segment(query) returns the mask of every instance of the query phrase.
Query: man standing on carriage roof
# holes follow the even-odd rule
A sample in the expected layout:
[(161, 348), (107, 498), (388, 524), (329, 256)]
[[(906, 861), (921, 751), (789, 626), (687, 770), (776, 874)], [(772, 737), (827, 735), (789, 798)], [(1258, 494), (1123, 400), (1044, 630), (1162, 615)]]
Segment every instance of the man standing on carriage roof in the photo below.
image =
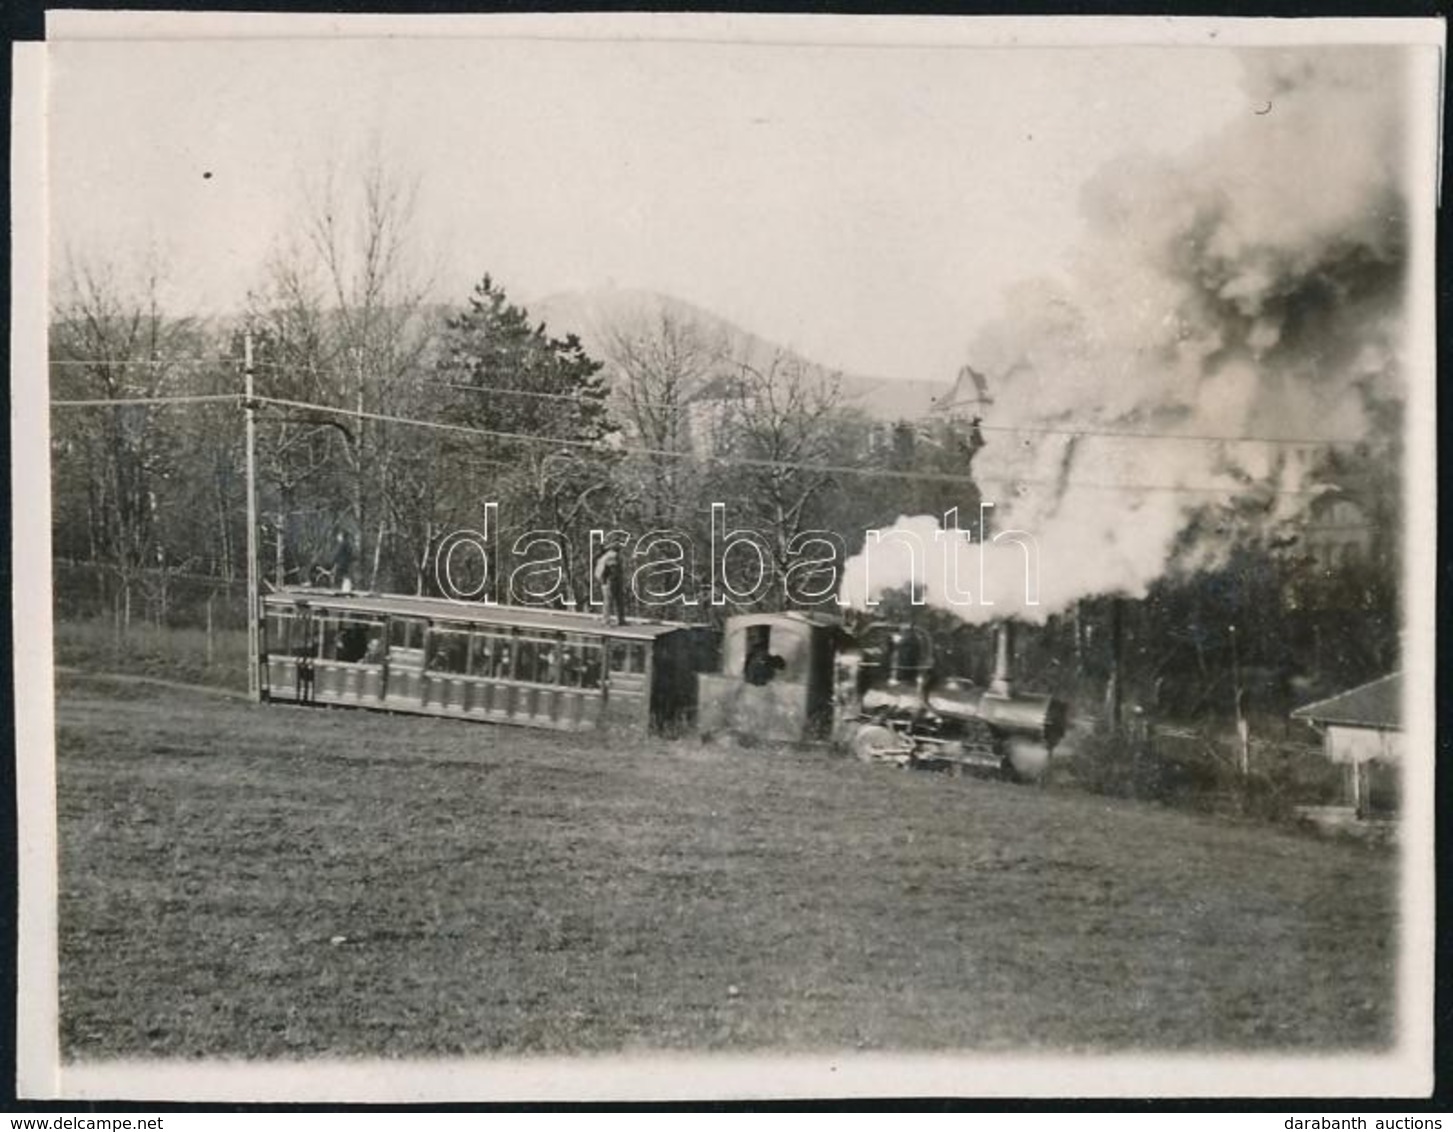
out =
[(339, 530), (336, 534), (330, 562), (327, 567), (315, 566), (313, 574), (313, 585), (320, 585), (326, 580), (329, 585), (345, 593), (352, 592), (353, 586), (352, 570), (354, 555), (353, 543), (347, 531)]
[(353, 543), (347, 531), (341, 529), (336, 536), (332, 568), (334, 584), (345, 593), (353, 591), (353, 572), (354, 550)]
[(624, 540), (620, 535), (612, 535), (606, 542), (594, 565), (594, 577), (602, 585), (604, 596), (604, 621), (608, 624), (614, 620), (616, 624), (624, 625), (626, 621), (625, 607), (624, 554), (623, 556)]

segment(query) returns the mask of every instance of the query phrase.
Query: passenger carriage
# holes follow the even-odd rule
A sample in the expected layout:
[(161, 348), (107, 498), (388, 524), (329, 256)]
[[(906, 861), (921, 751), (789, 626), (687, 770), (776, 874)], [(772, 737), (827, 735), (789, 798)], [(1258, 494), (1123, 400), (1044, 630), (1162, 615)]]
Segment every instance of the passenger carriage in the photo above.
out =
[(264, 595), (260, 661), (262, 693), (269, 701), (378, 709), (576, 732), (669, 729), (689, 724), (695, 718), (697, 669), (711, 660), (700, 629), (678, 624), (642, 621), (608, 625), (590, 614), (543, 608), (464, 603), (441, 599), (298, 588)]

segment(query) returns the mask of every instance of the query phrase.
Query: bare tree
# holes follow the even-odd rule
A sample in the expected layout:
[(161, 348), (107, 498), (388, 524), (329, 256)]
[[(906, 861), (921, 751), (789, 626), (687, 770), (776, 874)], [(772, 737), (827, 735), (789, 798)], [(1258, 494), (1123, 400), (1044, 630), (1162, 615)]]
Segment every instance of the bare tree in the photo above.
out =
[[(840, 376), (813, 366), (780, 349), (761, 367), (741, 360), (717, 437), (716, 456), (723, 463), (715, 481), (721, 486), (732, 485), (730, 513), (744, 517), (744, 525), (762, 533), (768, 541), (778, 578), (783, 577), (793, 556), (796, 536), (822, 525), (813, 507), (834, 483), (837, 475), (828, 468), (849, 458), (844, 442), (856, 435), (841, 395)], [(784, 599), (781, 585), (769, 588), (766, 600), (775, 605)]]
[(727, 370), (730, 351), (726, 335), (663, 307), (608, 329), (604, 336), (603, 353), (610, 373), (613, 403), (632, 443), (647, 451), (622, 466), (622, 473), (632, 479), (626, 492), (639, 500), (642, 520), (650, 527), (675, 526), (691, 503), (689, 486), (697, 478), (692, 459), (696, 445), (710, 438), (692, 435), (692, 410), (710, 404), (714, 387), (722, 384)]
[(390, 174), (376, 157), (354, 175), (330, 165), (304, 195), (304, 212), (291, 239), (273, 259), (266, 288), (251, 304), (250, 318), (260, 340), (258, 389), (262, 395), (329, 406), (330, 412), (280, 409), (263, 416), (271, 434), (265, 457), (271, 483), (279, 548), (293, 527), (296, 559), (317, 558), (334, 530), (352, 531), (359, 577), (376, 586), (389, 543), (398, 557), (414, 561), (418, 538), (428, 539), (429, 518), (394, 502), (396, 492), (418, 501), (421, 477), (428, 477), (434, 451), (428, 439), (377, 417), (418, 415), (430, 403), (430, 391), (420, 383), (435, 326), (425, 301), (430, 283), (418, 264), (414, 223), (416, 186)]
[(180, 457), (183, 437), (177, 414), (185, 411), (155, 399), (190, 392), (191, 364), (201, 360), (205, 338), (194, 320), (167, 317), (160, 304), (161, 271), (152, 263), (135, 282), (127, 282), (115, 266), (71, 260), (63, 270), (53, 309), (50, 346), (52, 396), (58, 400), (100, 401), (99, 405), (66, 410), (57, 416), (52, 440), (56, 450), (56, 511), (60, 538), (75, 546), (82, 526), (88, 558), (115, 568), (120, 578), (118, 617), (129, 623), (133, 592), (144, 571), (164, 571), (198, 544), (202, 532), (168, 521), (169, 488), (189, 474)]

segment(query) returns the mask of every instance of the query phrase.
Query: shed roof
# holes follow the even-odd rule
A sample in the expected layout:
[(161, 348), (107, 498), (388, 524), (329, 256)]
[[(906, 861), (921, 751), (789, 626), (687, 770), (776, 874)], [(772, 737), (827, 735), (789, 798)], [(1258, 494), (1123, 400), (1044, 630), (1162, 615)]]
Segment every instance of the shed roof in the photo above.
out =
[(1320, 723), (1379, 729), (1402, 729), (1402, 673), (1396, 673), (1349, 690), (1332, 697), (1306, 705), (1293, 711), (1292, 717)]

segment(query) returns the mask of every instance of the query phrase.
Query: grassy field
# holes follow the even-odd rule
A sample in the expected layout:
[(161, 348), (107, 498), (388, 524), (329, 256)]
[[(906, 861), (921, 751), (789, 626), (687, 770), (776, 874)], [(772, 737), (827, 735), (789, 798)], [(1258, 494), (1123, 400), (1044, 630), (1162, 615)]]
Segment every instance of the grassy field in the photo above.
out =
[(446, 721), (279, 707), (70, 676), (59, 685), (61, 1040), (66, 1057), (512, 1054), (659, 1049), (1334, 1049), (1378, 1047), (1391, 1038), (1396, 859), (1382, 852), (1084, 794), (861, 765), (825, 754), (660, 741), (596, 741)]
[(248, 681), (247, 632), (221, 629), (210, 635), (203, 628), (161, 627), (138, 620), (121, 631), (111, 619), (67, 620), (57, 618), (54, 624), (55, 663), (60, 667), (98, 673), (119, 673), (247, 691)]

